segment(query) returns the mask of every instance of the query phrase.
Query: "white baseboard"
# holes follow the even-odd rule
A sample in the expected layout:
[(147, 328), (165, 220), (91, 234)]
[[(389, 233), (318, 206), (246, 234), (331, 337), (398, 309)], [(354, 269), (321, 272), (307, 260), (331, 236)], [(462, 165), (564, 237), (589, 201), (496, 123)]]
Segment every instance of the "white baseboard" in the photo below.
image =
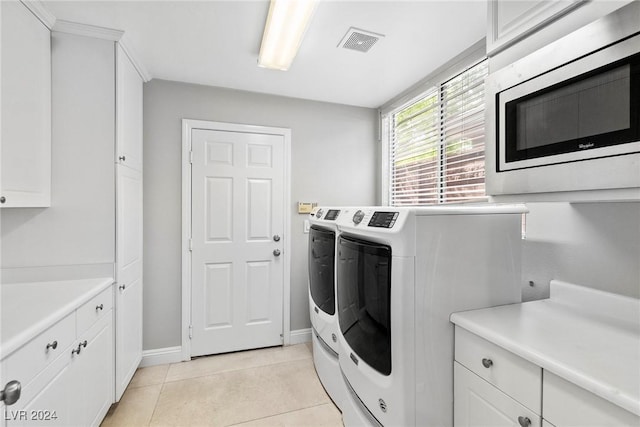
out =
[[(182, 346), (174, 346), (176, 347), (171, 347), (147, 350), (143, 351), (140, 367), (146, 367), (172, 363), (177, 363), (182, 361)], [(306, 329), (294, 330), (290, 332), (290, 345), (294, 345), (312, 341), (311, 340), (312, 331), (310, 327)]]
[(146, 367), (165, 364), (181, 362), (182, 360), (182, 346), (176, 346), (174, 347), (170, 347), (143, 351), (140, 367)]
[(312, 333), (311, 327), (306, 329), (294, 330), (290, 331), (290, 340), (289, 344), (292, 345), (299, 344), (311, 341)]

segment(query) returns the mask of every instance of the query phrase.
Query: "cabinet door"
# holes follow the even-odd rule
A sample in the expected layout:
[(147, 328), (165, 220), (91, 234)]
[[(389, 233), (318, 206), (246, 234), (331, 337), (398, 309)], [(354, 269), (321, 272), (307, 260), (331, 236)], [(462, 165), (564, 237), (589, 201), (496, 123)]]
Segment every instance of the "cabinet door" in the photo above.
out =
[(544, 417), (555, 426), (560, 427), (605, 427), (640, 426), (640, 417), (608, 401), (545, 370), (543, 389), (543, 397)]
[(507, 427), (529, 426), (534, 427), (541, 427), (541, 417), (536, 414), (458, 363), (454, 361), (454, 425), (460, 427), (480, 426)]
[(550, 1), (532, 0), (520, 1), (498, 0), (489, 0), (488, 7), (487, 55), (492, 55), (512, 44), (551, 22), (558, 17), (566, 13), (572, 9), (585, 3), (585, 0), (566, 0)]
[(117, 104), (117, 163), (141, 171), (143, 166), (142, 160), (143, 156), (143, 83), (142, 79), (121, 46), (118, 45), (116, 63), (117, 69), (116, 94)]
[[(46, 369), (40, 376), (46, 377), (46, 383), (41, 386), (38, 378), (24, 388), (22, 396), (15, 405), (4, 407), (3, 417), (7, 423), (7, 427), (20, 426), (63, 426), (76, 425), (75, 410), (80, 400), (80, 395), (74, 381), (74, 376), (70, 373), (72, 364), (68, 357), (61, 356), (63, 366), (61, 368), (55, 364)], [(48, 375), (53, 372), (53, 376)]]
[(15, 1), (0, 1), (1, 13), (1, 148), (2, 170), (1, 174), (0, 207), (46, 207), (50, 205), (51, 174), (51, 39), (49, 29), (38, 20), (21, 2)]
[(73, 364), (73, 373), (76, 379), (77, 388), (78, 404), (74, 406), (79, 425), (86, 426), (99, 426), (114, 399), (113, 390), (114, 386), (113, 375), (113, 326), (112, 314), (110, 311), (85, 334), (81, 336), (79, 342), (84, 343), (85, 339), (88, 343), (74, 359)]
[(142, 198), (143, 186), (141, 172), (122, 165), (116, 165), (117, 181), (117, 235), (116, 278), (118, 288), (116, 292), (116, 400), (119, 400), (141, 361), (142, 353), (142, 290), (143, 286), (142, 265)]

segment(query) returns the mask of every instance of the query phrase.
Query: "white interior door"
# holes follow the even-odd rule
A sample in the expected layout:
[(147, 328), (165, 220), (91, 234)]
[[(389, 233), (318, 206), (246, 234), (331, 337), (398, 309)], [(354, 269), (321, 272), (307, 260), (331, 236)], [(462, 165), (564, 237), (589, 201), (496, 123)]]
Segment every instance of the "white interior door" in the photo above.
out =
[(191, 356), (220, 353), (282, 344), (284, 263), (282, 258), (284, 229), (284, 136), (260, 133), (194, 129), (192, 133), (192, 264), (191, 313), (192, 329)]

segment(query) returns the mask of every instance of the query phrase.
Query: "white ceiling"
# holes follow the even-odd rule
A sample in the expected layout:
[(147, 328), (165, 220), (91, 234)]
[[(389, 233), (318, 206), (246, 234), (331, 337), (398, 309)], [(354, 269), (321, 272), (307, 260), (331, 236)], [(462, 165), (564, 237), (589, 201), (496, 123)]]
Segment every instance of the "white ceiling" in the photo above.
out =
[[(382, 105), (485, 36), (486, 26), (486, 0), (410, 1), (324, 0), (320, 2), (297, 55), (289, 71), (275, 71), (257, 67), (257, 58), (269, 4), (268, 0), (246, 1), (43, 1), (44, 5), (58, 19), (123, 30), (133, 49), (152, 78), (156, 78), (374, 108)], [(351, 26), (386, 35), (367, 53), (337, 48), (338, 44)]]

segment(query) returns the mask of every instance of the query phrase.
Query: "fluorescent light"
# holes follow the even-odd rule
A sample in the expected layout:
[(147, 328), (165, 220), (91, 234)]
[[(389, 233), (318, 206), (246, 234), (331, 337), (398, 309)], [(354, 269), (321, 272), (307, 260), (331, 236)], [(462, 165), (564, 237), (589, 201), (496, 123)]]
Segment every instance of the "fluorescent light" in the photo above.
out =
[(317, 4), (317, 0), (271, 0), (257, 64), (262, 67), (286, 71), (290, 66), (297, 52)]

